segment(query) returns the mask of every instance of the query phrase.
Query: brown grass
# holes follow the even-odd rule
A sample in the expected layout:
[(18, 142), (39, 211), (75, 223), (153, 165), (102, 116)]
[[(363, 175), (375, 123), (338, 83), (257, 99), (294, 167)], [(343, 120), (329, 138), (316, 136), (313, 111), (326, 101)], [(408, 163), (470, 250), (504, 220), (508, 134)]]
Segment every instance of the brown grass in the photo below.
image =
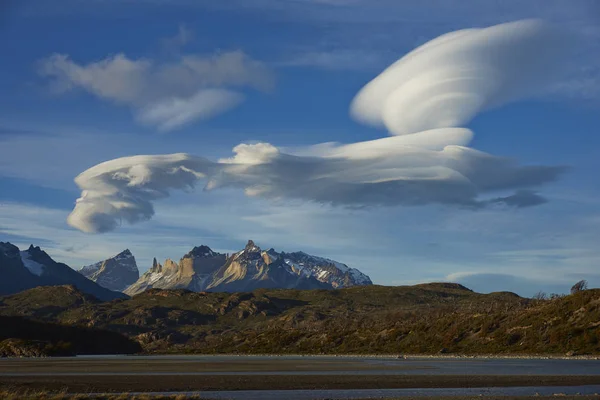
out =
[(131, 395), (126, 393), (120, 394), (92, 395), (94, 394), (70, 394), (63, 392), (57, 393), (53, 393), (45, 391), (0, 390), (0, 399), (7, 400), (94, 400), (192, 400), (201, 399), (200, 395), (163, 395), (153, 396), (145, 394), (141, 394)]

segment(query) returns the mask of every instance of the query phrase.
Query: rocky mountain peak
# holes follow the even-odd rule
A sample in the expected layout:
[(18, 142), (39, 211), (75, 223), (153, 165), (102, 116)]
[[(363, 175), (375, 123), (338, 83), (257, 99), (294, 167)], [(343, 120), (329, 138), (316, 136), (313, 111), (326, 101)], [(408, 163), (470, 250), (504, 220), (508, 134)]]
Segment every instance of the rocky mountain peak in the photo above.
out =
[(248, 241), (244, 249), (239, 252), (235, 253), (233, 258), (240, 261), (245, 262), (261, 259), (262, 258), (261, 251), (260, 247), (256, 246), (253, 240), (248, 240)]
[(52, 264), (56, 262), (44, 251), (38, 246), (31, 244), (27, 251), (20, 253), (28, 253), (27, 258), (36, 262), (43, 265)]
[(130, 250), (126, 249), (116, 255), (91, 265), (85, 266), (78, 271), (87, 278), (97, 283), (101, 286), (114, 291), (122, 291), (139, 279), (139, 271), (134, 257)]
[(35, 246), (32, 244), (31, 243), (29, 247), (26, 251), (32, 255), (42, 253), (46, 254), (41, 250), (42, 249), (38, 246)]
[(257, 246), (255, 244), (253, 240), (248, 240), (248, 241), (245, 247), (245, 250), (250, 251), (260, 251), (260, 248)]
[(19, 256), (19, 248), (9, 242), (0, 242), (0, 253), (4, 254), (6, 257), (11, 258), (18, 258)]
[(132, 257), (133, 255), (129, 249), (125, 249), (125, 250), (113, 257), (116, 258), (125, 258)]
[(213, 257), (217, 255), (219, 253), (215, 253), (210, 247), (204, 245), (200, 245), (195, 247), (182, 258), (204, 258)]

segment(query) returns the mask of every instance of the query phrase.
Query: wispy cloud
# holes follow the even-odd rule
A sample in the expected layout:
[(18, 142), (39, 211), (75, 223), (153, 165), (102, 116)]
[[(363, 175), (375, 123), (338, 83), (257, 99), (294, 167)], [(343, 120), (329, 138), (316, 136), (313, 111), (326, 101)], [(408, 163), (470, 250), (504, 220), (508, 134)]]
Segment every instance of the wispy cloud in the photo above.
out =
[(337, 48), (339, 49), (307, 50), (300, 49), (286, 59), (277, 64), (285, 67), (306, 67), (319, 68), (329, 70), (346, 70), (367, 71), (380, 69), (394, 59), (390, 52), (380, 51), (371, 51), (364, 49), (351, 49)]
[[(178, 7), (185, 10), (212, 9), (240, 14), (261, 20), (291, 21), (295, 23), (309, 25), (316, 35), (296, 38), (292, 41), (274, 41), (274, 46), (281, 55), (273, 57), (286, 62), (330, 69), (355, 69), (365, 61), (357, 59), (355, 65), (342, 62), (346, 53), (368, 54), (368, 58), (376, 58), (390, 50), (397, 53), (407, 51), (411, 48), (445, 32), (473, 26), (480, 27), (528, 18), (537, 18), (552, 22), (576, 33), (579, 37), (575, 46), (579, 49), (579, 55), (573, 65), (566, 69), (560, 83), (554, 87), (553, 96), (560, 95), (562, 99), (597, 102), (600, 98), (600, 86), (597, 79), (600, 69), (600, 41), (598, 37), (598, 18), (600, 7), (596, 0), (579, 0), (575, 2), (566, 2), (562, 0), (532, 0), (523, 2), (518, 0), (492, 1), (467, 0), (453, 1), (444, 0), (410, 1), (384, 0), (242, 0), (217, 1), (207, 0), (141, 0), (128, 3), (128, 10), (118, 8), (119, 0), (68, 0), (68, 5), (57, 7), (42, 5), (17, 7), (27, 14), (96, 13), (111, 15), (115, 12), (138, 12), (149, 5), (161, 7)], [(181, 33), (172, 38), (177, 42), (188, 37), (189, 29), (184, 25)], [(290, 48), (307, 47), (299, 56), (287, 54)], [(592, 72), (579, 72), (581, 67)]]
[(138, 120), (146, 124), (155, 125), (164, 131), (173, 130), (196, 120), (209, 118), (226, 111), (241, 103), (244, 97), (242, 87), (265, 91), (271, 90), (274, 84), (273, 75), (264, 64), (251, 58), (241, 51), (233, 51), (206, 56), (198, 55), (182, 55), (176, 62), (158, 62), (148, 59), (132, 59), (121, 53), (96, 61), (85, 64), (73, 61), (67, 54), (55, 54), (40, 61), (39, 74), (48, 79), (54, 92), (61, 93), (78, 89), (85, 91), (101, 99), (134, 108)]
[(171, 98), (159, 101), (141, 109), (138, 113), (137, 118), (141, 123), (149, 125), (155, 125), (161, 131), (169, 131), (186, 125), (194, 121), (207, 119), (220, 114), (239, 105), (244, 99), (243, 95), (234, 91), (219, 89), (205, 89), (200, 91), (188, 98)]
[(186, 24), (180, 23), (178, 27), (178, 31), (174, 36), (162, 39), (161, 42), (165, 49), (169, 51), (175, 52), (179, 52), (182, 48), (192, 41), (194, 37), (194, 33)]

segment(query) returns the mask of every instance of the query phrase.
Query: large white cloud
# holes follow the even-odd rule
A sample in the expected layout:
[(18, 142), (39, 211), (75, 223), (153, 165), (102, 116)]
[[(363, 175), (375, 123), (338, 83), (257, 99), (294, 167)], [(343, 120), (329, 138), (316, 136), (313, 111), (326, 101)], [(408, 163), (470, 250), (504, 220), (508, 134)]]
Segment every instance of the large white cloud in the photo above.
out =
[(211, 171), (211, 162), (202, 158), (181, 154), (148, 156), (144, 155), (120, 158), (99, 164), (80, 174), (75, 181), (82, 190), (82, 195), (77, 201), (74, 211), (68, 216), (68, 224), (85, 232), (103, 232), (115, 229), (122, 220), (133, 223), (149, 219), (154, 213), (152, 201), (169, 196), (169, 190), (175, 189), (184, 190), (193, 187), (196, 181)]
[[(215, 162), (183, 154), (127, 157), (97, 165), (78, 176), (75, 181), (84, 192), (69, 218), (70, 224), (86, 232), (100, 232), (113, 229), (123, 220), (131, 223), (150, 218), (154, 213), (152, 201), (167, 196), (170, 190), (190, 188), (202, 180), (206, 190), (230, 187), (243, 189), (247, 195), (278, 199), (296, 199), (356, 207), (390, 205), (446, 204), (475, 208), (498, 204), (520, 207), (538, 205), (546, 200), (534, 191), (541, 185), (555, 180), (566, 168), (547, 166), (521, 166), (512, 160), (487, 154), (467, 147), (474, 133), (462, 126), (481, 110), (532, 94), (552, 78), (552, 71), (561, 59), (561, 44), (565, 39), (552, 29), (539, 21), (522, 21), (479, 30), (468, 30), (451, 33), (435, 39), (403, 57), (365, 87), (356, 97), (351, 108), (353, 115), (366, 122), (385, 126), (395, 136), (351, 144), (326, 143), (285, 152), (268, 143), (238, 145), (234, 149), (235, 156)], [(177, 120), (177, 114), (167, 107), (164, 112)]]
[[(301, 149), (304, 155), (283, 154), (275, 147), (266, 143), (236, 146), (234, 157), (216, 162), (184, 154), (127, 157), (109, 161), (91, 168), (77, 177), (76, 182), (83, 192), (68, 220), (69, 224), (85, 232), (103, 232), (113, 230), (123, 221), (133, 223), (149, 219), (154, 215), (153, 201), (168, 196), (170, 189), (189, 189), (201, 181), (207, 191), (228, 187), (243, 189), (247, 195), (275, 199), (295, 199), (350, 206), (359, 206), (445, 204), (476, 208), (499, 203), (519, 207), (533, 206), (544, 202), (542, 198), (529, 190), (555, 180), (565, 168), (539, 166), (535, 167), (519, 166), (510, 160), (492, 156), (466, 147), (451, 145), (437, 150), (404, 145), (402, 141), (409, 142), (410, 136), (403, 136), (345, 145), (328, 144), (328, 154), (323, 154), (323, 147)], [(484, 194), (511, 189), (515, 194), (504, 197), (480, 198)], [(386, 148), (381, 152), (373, 150)]]
[(250, 88), (263, 91), (271, 90), (274, 84), (273, 74), (264, 64), (251, 58), (239, 50), (207, 56), (184, 55), (171, 62), (160, 63), (147, 59), (132, 59), (123, 54), (110, 56), (102, 60), (85, 64), (79, 64), (63, 54), (55, 54), (41, 61), (39, 71), (40, 75), (49, 78), (53, 89), (58, 92), (80, 89), (100, 98), (132, 107), (135, 111), (138, 121), (155, 126), (164, 131), (175, 129), (196, 120), (208, 118), (226, 111), (236, 106), (243, 101), (242, 88)]
[(543, 88), (558, 70), (568, 41), (567, 33), (540, 21), (526, 20), (494, 26), (483, 29), (469, 29), (448, 33), (426, 43), (394, 63), (361, 90), (352, 103), (351, 113), (358, 120), (379, 126), (385, 126), (392, 134), (401, 135), (437, 128), (463, 126), (482, 110), (537, 93)]

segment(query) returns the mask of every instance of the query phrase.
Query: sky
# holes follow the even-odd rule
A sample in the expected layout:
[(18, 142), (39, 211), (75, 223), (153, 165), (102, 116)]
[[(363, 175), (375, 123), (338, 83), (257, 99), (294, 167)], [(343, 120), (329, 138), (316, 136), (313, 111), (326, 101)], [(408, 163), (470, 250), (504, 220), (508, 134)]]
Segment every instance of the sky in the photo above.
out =
[[(20, 246), (39, 245), (54, 258), (76, 269), (130, 248), (143, 272), (151, 266), (152, 259), (178, 259), (194, 246), (204, 244), (221, 253), (240, 250), (250, 238), (263, 248), (306, 252), (343, 262), (368, 274), (376, 284), (403, 285), (434, 281), (455, 281), (481, 292), (507, 290), (530, 296), (538, 292), (565, 292), (578, 280), (587, 279), (592, 287), (600, 287), (600, 185), (597, 180), (600, 114), (600, 4), (594, 0), (480, 2), (474, 0), (402, 2), (391, 0), (63, 0), (59, 2), (10, 0), (0, 5), (0, 53), (4, 55), (0, 72), (0, 239)], [(531, 18), (541, 20), (552, 29), (515, 25), (469, 33), (399, 65), (397, 75), (381, 73), (392, 63), (436, 37), (456, 30), (487, 27)], [(492, 67), (481, 61), (490, 47), (495, 58)], [(413, 91), (401, 85), (414, 76)], [(458, 83), (450, 90), (446, 85), (448, 75)], [(417, 136), (419, 145), (405, 144)], [(400, 88), (398, 96), (385, 92)]]

